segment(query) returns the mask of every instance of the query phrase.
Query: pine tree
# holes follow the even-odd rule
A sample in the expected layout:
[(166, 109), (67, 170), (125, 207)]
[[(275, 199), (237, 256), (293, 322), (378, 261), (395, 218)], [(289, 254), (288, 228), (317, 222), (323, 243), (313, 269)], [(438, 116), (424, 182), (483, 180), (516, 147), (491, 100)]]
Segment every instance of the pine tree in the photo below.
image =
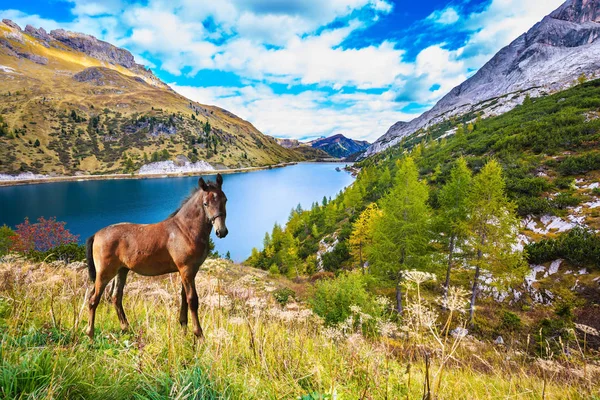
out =
[(471, 186), (472, 174), (468, 167), (465, 159), (461, 157), (457, 161), (451, 172), (450, 180), (441, 188), (439, 195), (440, 213), (439, 212), (438, 227), (440, 232), (444, 234), (443, 238), (447, 240), (448, 252), (448, 256), (446, 277), (444, 285), (444, 296), (446, 296), (450, 281), (451, 272), (453, 264), (453, 256), (457, 245), (461, 246), (468, 234), (467, 220), (469, 215), (469, 193)]
[(505, 191), (505, 184), (502, 174), (502, 169), (496, 160), (491, 160), (486, 164), (478, 175), (472, 181), (472, 189), (468, 200), (469, 214), (468, 224), (469, 234), (467, 242), (471, 244), (474, 257), (472, 262), (475, 266), (475, 273), (473, 281), (470, 306), (470, 324), (474, 324), (475, 305), (479, 287), (479, 280), (481, 269), (484, 268), (490, 272), (507, 273), (514, 276), (517, 269), (524, 265), (521, 252), (513, 252), (512, 247), (517, 241), (519, 223), (515, 213), (515, 205), (508, 200)]
[(368, 251), (369, 259), (372, 263), (374, 272), (394, 280), (396, 285), (396, 308), (398, 313), (402, 313), (402, 293), (401, 289), (402, 277), (402, 272), (407, 269), (420, 267), (426, 254), (430, 236), (429, 232), (431, 211), (427, 203), (429, 192), (428, 187), (425, 182), (419, 180), (418, 170), (412, 157), (407, 157), (399, 163), (395, 179), (395, 184), (390, 193), (382, 199), (381, 204), (382, 215), (374, 220), (373, 231), (373, 242)]
[(360, 215), (353, 225), (352, 232), (349, 239), (350, 248), (350, 252), (356, 262), (357, 260), (364, 275), (365, 272), (365, 248), (371, 243), (372, 239), (373, 230), (372, 228), (374, 220), (379, 213), (379, 210), (376, 203), (371, 203)]

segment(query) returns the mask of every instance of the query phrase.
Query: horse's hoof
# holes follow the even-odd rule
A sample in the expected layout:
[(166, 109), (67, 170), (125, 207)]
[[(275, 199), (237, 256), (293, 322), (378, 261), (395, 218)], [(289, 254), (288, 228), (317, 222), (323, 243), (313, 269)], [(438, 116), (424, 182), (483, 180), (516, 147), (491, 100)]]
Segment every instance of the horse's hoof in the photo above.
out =
[(86, 334), (89, 338), (93, 340), (94, 338), (94, 329), (92, 328), (87, 328), (86, 330)]
[(130, 324), (124, 324), (126, 325), (121, 325), (121, 331), (124, 332), (129, 331), (130, 326), (128, 325)]

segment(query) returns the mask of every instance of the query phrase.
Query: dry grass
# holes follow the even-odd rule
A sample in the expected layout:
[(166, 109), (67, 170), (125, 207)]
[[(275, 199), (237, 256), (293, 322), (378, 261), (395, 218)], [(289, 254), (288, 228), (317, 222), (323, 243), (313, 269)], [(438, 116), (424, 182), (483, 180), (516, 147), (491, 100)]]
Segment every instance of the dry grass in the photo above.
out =
[[(40, 265), (14, 259), (0, 263), (0, 325), (3, 331), (0, 352), (0, 396), (4, 398), (26, 397), (39, 398), (224, 398), (264, 399), (274, 398), (401, 399), (414, 399), (423, 397), (425, 382), (429, 380), (432, 396), (441, 399), (487, 399), (491, 398), (566, 399), (592, 398), (598, 395), (597, 379), (600, 375), (598, 368), (589, 364), (584, 368), (578, 360), (563, 365), (551, 360), (533, 360), (527, 356), (469, 338), (455, 339), (446, 335), (441, 327), (427, 327), (425, 304), (404, 327), (388, 326), (383, 334), (364, 334), (353, 324), (329, 329), (301, 303), (281, 308), (270, 293), (285, 282), (280, 278), (276, 283), (264, 272), (219, 261), (209, 261), (196, 281), (201, 300), (201, 322), (206, 334), (205, 342), (198, 343), (190, 333), (184, 334), (178, 323), (179, 280), (174, 276), (151, 278), (133, 277), (126, 287), (124, 303), (132, 327), (130, 332), (121, 332), (112, 306), (106, 300), (101, 303), (97, 319), (97, 339), (92, 343), (81, 331), (88, 315), (83, 298), (89, 287), (85, 270), (64, 266)], [(353, 318), (367, 318), (359, 309)], [(426, 375), (426, 357), (431, 362)]]

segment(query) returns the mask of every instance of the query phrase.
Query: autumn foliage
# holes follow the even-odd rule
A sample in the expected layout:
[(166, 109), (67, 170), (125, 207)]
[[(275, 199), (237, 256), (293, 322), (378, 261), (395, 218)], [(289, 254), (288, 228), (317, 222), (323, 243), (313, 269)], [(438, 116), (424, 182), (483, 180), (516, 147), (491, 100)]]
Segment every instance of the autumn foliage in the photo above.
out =
[(78, 242), (79, 236), (71, 234), (69, 230), (65, 228), (66, 222), (57, 222), (55, 217), (47, 219), (40, 217), (36, 223), (31, 223), (27, 217), (23, 223), (16, 226), (16, 235), (12, 237), (12, 246), (11, 250), (26, 253), (34, 251), (45, 252), (60, 245)]

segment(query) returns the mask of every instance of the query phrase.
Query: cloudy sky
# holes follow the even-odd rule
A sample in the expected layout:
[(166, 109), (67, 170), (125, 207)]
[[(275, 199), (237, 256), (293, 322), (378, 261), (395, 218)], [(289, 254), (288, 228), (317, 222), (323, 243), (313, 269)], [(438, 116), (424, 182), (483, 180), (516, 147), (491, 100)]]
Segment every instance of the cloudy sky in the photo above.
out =
[(561, 4), (563, 0), (189, 0), (146, 0), (142, 1), (112, 0), (93, 1), (87, 0), (29, 0), (20, 2), (0, 0), (0, 15), (24, 26), (28, 24), (48, 30), (61, 28), (90, 34), (131, 51), (139, 62), (152, 68), (155, 74), (185, 96), (202, 103), (218, 105), (250, 121), (262, 132), (278, 137), (305, 139), (341, 133), (353, 138), (374, 141), (398, 120), (410, 120), (429, 108), (447, 92), (470, 76), (497, 52)]

